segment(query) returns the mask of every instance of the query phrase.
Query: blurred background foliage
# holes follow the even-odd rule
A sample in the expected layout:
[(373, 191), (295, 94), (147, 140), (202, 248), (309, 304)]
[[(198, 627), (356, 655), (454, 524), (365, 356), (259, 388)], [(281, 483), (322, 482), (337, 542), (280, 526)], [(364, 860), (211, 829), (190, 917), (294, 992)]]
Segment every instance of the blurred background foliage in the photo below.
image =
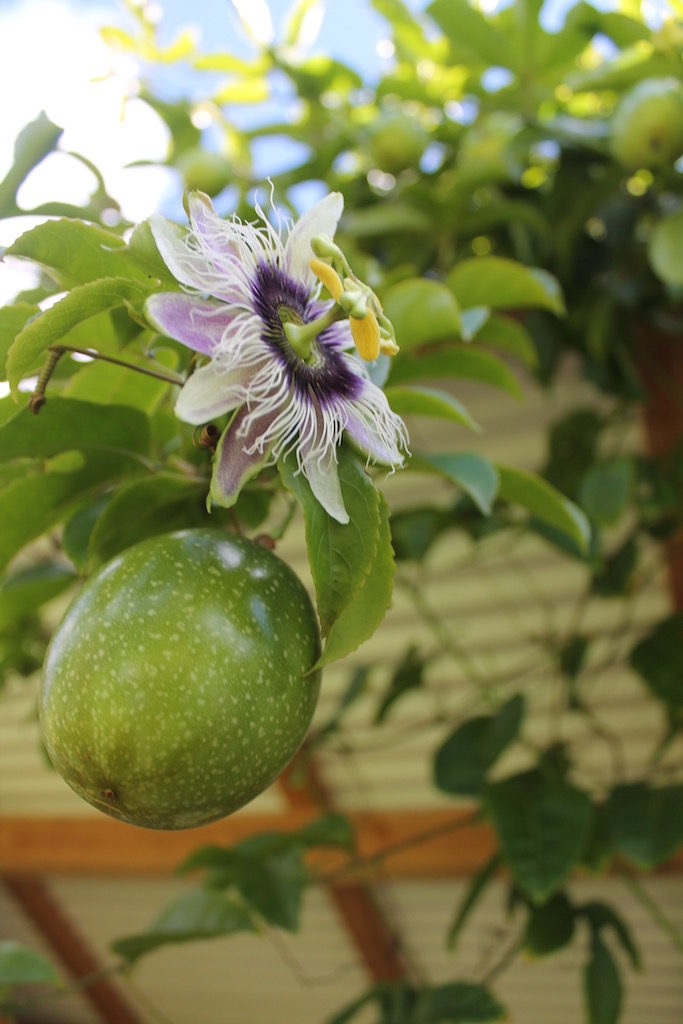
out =
[[(669, 359), (680, 368), (683, 319), (683, 25), (679, 0), (646, 18), (645, 5), (629, 0), (607, 11), (579, 1), (552, 30), (543, 27), (541, 2), (521, 0), (490, 10), (459, 0), (434, 0), (419, 11), (398, 0), (368, 0), (386, 26), (381, 73), (371, 76), (315, 49), (324, 8), (318, 0), (299, 0), (276, 31), (266, 4), (233, 2), (245, 39), (238, 52), (201, 46), (190, 29), (167, 39), (155, 5), (130, 3), (118, 25), (101, 28), (108, 47), (135, 60), (140, 75), (130, 89), (165, 122), (169, 140), (164, 165), (175, 173), (166, 211), (182, 220), (182, 187), (210, 193), (219, 212), (252, 219), (254, 197), (268, 195), (268, 174), (278, 206), (292, 215), (331, 188), (344, 194), (345, 212), (338, 237), (356, 273), (378, 291), (402, 348), (393, 364), (375, 368), (395, 409), (473, 425), (447, 382), (468, 378), (518, 396), (526, 373), (550, 388), (570, 359), (604, 396), (600, 409), (576, 407), (551, 424), (540, 478), (463, 451), (416, 457), (408, 469), (438, 474), (454, 486), (451, 504), (420, 502), (391, 516), (392, 536), (398, 567), (411, 573), (445, 532), (461, 531), (477, 543), (495, 532), (533, 530), (586, 570), (582, 609), (595, 597), (630, 605), (647, 579), (645, 552), (675, 544), (683, 506), (681, 439), (670, 438), (650, 454), (624, 449), (623, 436), (645, 403), (660, 402)], [(491, 783), (488, 771), (524, 730), (525, 702), (519, 693), (456, 727), (434, 753), (434, 784), (446, 793), (471, 798), (496, 829), (501, 852), (477, 875), (455, 917), (449, 941), (454, 944), (479, 895), (502, 862), (510, 872), (510, 909), (522, 906), (527, 916), (519, 948), (543, 956), (569, 944), (580, 921), (592, 935), (583, 979), (589, 1024), (610, 1024), (620, 1018), (622, 985), (613, 939), (638, 968), (637, 940), (615, 909), (602, 904), (575, 905), (563, 887), (571, 870), (650, 869), (670, 857), (683, 841), (681, 773), (662, 761), (680, 740), (683, 703), (683, 615), (674, 610), (624, 655), (661, 711), (661, 731), (641, 778), (614, 777), (593, 793), (573, 781), (571, 743), (561, 741), (537, 752), (529, 770)], [(53, 429), (38, 433), (8, 396), (0, 402), (2, 563), (46, 533), (55, 539), (55, 556), (12, 565), (0, 588), (0, 673), (30, 675), (40, 666), (48, 634), (40, 609), (116, 552), (151, 532), (203, 523), (208, 454), (173, 417), (167, 383), (117, 377), (108, 366), (61, 360), (46, 411)], [(54, 219), (19, 238), (5, 254), (40, 266), (40, 282), (0, 311), (0, 357), (13, 384), (40, 370), (45, 341), (10, 347), (63, 290), (88, 287), (113, 274), (129, 283), (114, 303), (73, 319), (62, 341), (177, 372), (186, 353), (148, 330), (136, 292), (149, 269), (165, 273), (144, 226), (134, 232), (90, 160), (96, 188), (82, 208), (53, 201), (22, 209), (16, 196), (30, 171), (60, 146), (61, 129), (42, 114), (18, 136), (14, 165), (0, 185), (0, 216), (40, 215), (89, 221), (91, 227), (56, 228)], [(161, 944), (252, 926), (215, 915), (227, 889), (252, 912), (281, 927), (295, 928), (306, 883), (303, 855), (310, 844), (349, 842), (334, 820), (313, 837), (297, 835), (228, 851), (204, 862), (208, 882), (180, 907), (167, 909), (148, 935), (119, 941), (115, 952), (130, 962)], [(340, 1024), (371, 1003), (381, 1024), (499, 1019), (503, 1008), (484, 984), (415, 985), (376, 986), (334, 1019)], [(581, 679), (592, 641), (581, 613), (573, 630), (551, 639), (564, 687), (563, 714), (595, 716)], [(234, 512), (217, 511), (212, 519), (275, 535), (288, 523), (273, 476), (246, 489)], [(424, 682), (425, 660), (411, 647), (399, 661), (375, 720), (380, 730), (392, 704)], [(313, 738), (311, 749), (333, 737), (364, 685), (363, 672), (355, 674), (336, 714)], [(26, 963), (12, 947), (0, 961)], [(434, 630), (448, 647), (448, 622)], [(120, 443), (124, 431), (136, 433), (135, 444)], [(139, 472), (151, 461), (158, 469), (152, 477)], [(609, 737), (609, 721), (593, 723)]]

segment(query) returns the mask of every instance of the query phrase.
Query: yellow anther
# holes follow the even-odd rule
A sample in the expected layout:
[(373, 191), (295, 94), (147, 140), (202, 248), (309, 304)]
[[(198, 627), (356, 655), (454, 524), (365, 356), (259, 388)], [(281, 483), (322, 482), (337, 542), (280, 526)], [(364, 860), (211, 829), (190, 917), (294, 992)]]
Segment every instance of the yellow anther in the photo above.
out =
[(399, 347), (393, 340), (387, 339), (380, 339), (380, 351), (382, 355), (393, 356), (399, 352)]
[(352, 336), (361, 357), (367, 361), (373, 361), (378, 358), (380, 351), (380, 335), (378, 323), (374, 312), (368, 308), (367, 314), (361, 319), (349, 317)]
[(315, 275), (327, 289), (333, 299), (338, 300), (343, 291), (343, 285), (341, 279), (335, 270), (323, 261), (317, 258), (312, 258), (309, 263), (310, 268)]

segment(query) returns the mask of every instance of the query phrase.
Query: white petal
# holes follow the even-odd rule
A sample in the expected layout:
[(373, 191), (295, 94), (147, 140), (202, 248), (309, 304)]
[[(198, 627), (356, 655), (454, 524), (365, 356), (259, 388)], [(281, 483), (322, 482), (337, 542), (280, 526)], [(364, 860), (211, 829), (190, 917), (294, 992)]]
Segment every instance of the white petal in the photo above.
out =
[(291, 230), (285, 246), (285, 268), (293, 279), (313, 288), (317, 280), (310, 269), (309, 264), (314, 255), (311, 246), (311, 240), (315, 235), (324, 234), (332, 239), (343, 210), (343, 196), (339, 193), (335, 192), (327, 195), (297, 221)]
[(189, 253), (186, 242), (186, 233), (178, 226), (172, 223), (159, 214), (153, 214), (149, 220), (150, 227), (161, 256), (173, 276), (181, 283), (202, 290), (202, 285), (197, 279), (197, 273), (188, 257)]
[(175, 406), (176, 415), (185, 422), (196, 425), (202, 424), (235, 408), (243, 402), (246, 394), (245, 385), (253, 369), (224, 371), (217, 370), (213, 364), (209, 364), (196, 370), (182, 387)]
[(348, 524), (349, 516), (345, 508), (340, 485), (334, 448), (330, 448), (322, 457), (303, 457), (302, 464), (302, 470), (308, 481), (315, 497), (332, 518), (343, 524)]

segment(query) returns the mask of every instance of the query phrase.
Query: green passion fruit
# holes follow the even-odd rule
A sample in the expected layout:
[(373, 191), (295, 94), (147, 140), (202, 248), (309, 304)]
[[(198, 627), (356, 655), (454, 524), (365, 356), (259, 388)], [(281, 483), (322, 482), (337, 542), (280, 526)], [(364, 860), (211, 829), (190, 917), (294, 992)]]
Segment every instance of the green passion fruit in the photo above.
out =
[(198, 190), (204, 192), (212, 197), (220, 193), (230, 182), (234, 176), (231, 164), (222, 154), (196, 147), (183, 154), (178, 160), (178, 168), (183, 176), (185, 186), (190, 190)]
[(613, 155), (626, 167), (634, 170), (640, 168), (665, 168), (671, 165), (683, 151), (683, 83), (673, 78), (646, 79), (638, 83), (623, 96), (613, 116), (611, 124), (610, 143)]
[(41, 733), (50, 759), (65, 781), (84, 799), (106, 813), (131, 824), (158, 829), (178, 829), (197, 826), (230, 814), (266, 788), (291, 760), (307, 732), (319, 695), (320, 671), (311, 671), (320, 654), (320, 642), (316, 616), (304, 587), (288, 566), (263, 546), (210, 528), (163, 534), (141, 542), (123, 552), (90, 578), (67, 612), (47, 651), (40, 702)]

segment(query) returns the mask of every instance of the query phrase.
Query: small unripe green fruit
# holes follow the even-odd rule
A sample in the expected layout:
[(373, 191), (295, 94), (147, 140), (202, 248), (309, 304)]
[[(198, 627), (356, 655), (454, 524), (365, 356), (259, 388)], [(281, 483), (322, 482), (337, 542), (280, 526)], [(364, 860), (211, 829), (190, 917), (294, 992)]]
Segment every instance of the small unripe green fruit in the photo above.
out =
[(670, 166), (683, 151), (683, 83), (673, 78), (642, 80), (625, 94), (612, 117), (610, 140), (611, 150), (616, 159), (629, 169), (648, 168), (655, 169)]
[(429, 134), (418, 119), (400, 111), (381, 114), (370, 127), (370, 138), (369, 151), (372, 161), (380, 170), (395, 174), (410, 167), (417, 167), (429, 141)]
[(648, 246), (648, 255), (651, 266), (659, 278), (672, 287), (683, 290), (683, 208), (668, 215), (658, 222), (653, 231)]
[(106, 813), (135, 825), (161, 829), (178, 829), (201, 825), (231, 813), (265, 789), (287, 765), (303, 740), (317, 702), (321, 672), (309, 672), (319, 657), (320, 643), (316, 616), (302, 583), (278, 557), (258, 544), (211, 529), (184, 530), (151, 538), (124, 551), (88, 581), (71, 606), (51, 642), (46, 659), (40, 703), (41, 730), (47, 752), (59, 773), (80, 796)]
[(457, 156), (458, 168), (471, 179), (485, 181), (505, 181), (515, 177), (514, 171), (515, 165), (509, 152), (510, 143), (520, 132), (524, 125), (523, 120), (517, 115), (500, 110), (484, 116), (465, 131), (459, 146)]
[(183, 176), (184, 182), (187, 188), (192, 191), (197, 190), (205, 193), (212, 197), (220, 193), (230, 182), (233, 176), (231, 164), (225, 157), (218, 153), (197, 147), (190, 150), (182, 155), (178, 160), (177, 166)]

